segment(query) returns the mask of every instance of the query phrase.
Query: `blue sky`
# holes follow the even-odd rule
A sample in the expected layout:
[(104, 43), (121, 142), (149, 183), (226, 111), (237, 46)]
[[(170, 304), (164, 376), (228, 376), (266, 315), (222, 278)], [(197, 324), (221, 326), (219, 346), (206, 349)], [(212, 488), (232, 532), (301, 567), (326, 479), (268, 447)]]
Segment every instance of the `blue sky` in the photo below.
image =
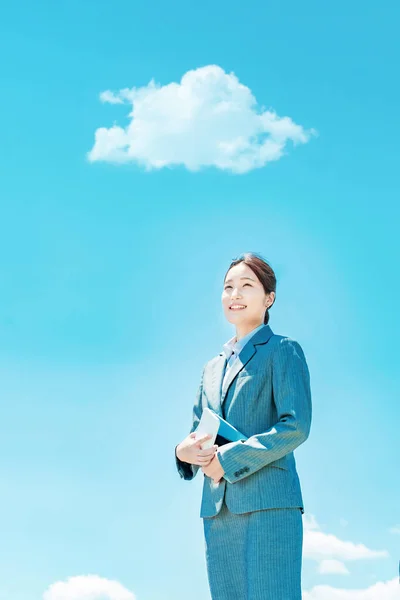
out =
[[(200, 507), (202, 477), (189, 482), (180, 479), (173, 458), (174, 447), (187, 434), (202, 367), (234, 333), (221, 308), (222, 279), (232, 258), (245, 251), (259, 252), (272, 264), (278, 278), (277, 297), (269, 320), (273, 332), (297, 339), (305, 352), (312, 380), (313, 420), (310, 438), (295, 453), (305, 503), (303, 579), (304, 600), (391, 600), (397, 597), (400, 523), (398, 463), (399, 383), (398, 368), (398, 284), (399, 162), (398, 3), (294, 2), (175, 3), (43, 2), (14, 1), (3, 8), (0, 26), (2, 143), (0, 147), (0, 369), (2, 388), (0, 431), (0, 600), (203, 600), (209, 598)], [(212, 120), (213, 108), (224, 100), (223, 119)]]

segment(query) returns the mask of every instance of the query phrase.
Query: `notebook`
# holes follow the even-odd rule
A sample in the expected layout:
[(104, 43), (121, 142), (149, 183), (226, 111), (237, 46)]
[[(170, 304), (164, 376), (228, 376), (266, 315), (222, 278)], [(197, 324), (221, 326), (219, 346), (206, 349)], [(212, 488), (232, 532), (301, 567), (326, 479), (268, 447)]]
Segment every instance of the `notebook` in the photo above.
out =
[(212, 437), (201, 445), (201, 449), (207, 449), (216, 444), (220, 446), (233, 441), (247, 440), (248, 438), (214, 411), (206, 406), (203, 410), (199, 424), (195, 431), (196, 433), (196, 439), (202, 435), (207, 434), (211, 434)]

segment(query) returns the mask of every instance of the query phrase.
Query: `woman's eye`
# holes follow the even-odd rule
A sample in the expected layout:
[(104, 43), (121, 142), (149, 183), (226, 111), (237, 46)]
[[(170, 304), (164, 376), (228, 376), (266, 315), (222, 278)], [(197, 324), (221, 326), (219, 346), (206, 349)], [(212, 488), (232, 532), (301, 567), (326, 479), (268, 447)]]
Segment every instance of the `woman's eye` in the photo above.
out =
[[(248, 283), (245, 283), (243, 287), (247, 285), (250, 285), (248, 286), (252, 287), (252, 285)], [(231, 287), (232, 286), (228, 285), (223, 289), (227, 289)]]

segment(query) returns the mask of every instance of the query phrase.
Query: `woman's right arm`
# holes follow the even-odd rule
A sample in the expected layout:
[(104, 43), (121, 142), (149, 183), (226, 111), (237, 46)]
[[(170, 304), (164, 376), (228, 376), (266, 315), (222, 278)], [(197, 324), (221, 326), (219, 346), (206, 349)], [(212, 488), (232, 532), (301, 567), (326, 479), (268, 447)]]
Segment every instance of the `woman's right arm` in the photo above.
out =
[[(192, 426), (190, 431), (188, 437), (175, 447), (175, 455), (176, 467), (182, 479), (189, 480), (193, 479), (196, 475), (200, 466), (207, 466), (216, 452), (217, 445), (209, 449), (201, 450), (201, 443), (205, 441), (209, 436), (200, 439), (195, 442), (193, 437), (190, 450), (188, 444), (190, 434), (194, 432), (197, 428), (202, 415), (203, 405), (202, 407), (203, 384), (204, 372), (205, 368), (204, 366), (202, 373), (200, 384), (197, 392), (192, 414)], [(182, 452), (189, 456), (194, 457), (191, 459), (196, 461), (204, 465), (186, 462), (180, 458)]]

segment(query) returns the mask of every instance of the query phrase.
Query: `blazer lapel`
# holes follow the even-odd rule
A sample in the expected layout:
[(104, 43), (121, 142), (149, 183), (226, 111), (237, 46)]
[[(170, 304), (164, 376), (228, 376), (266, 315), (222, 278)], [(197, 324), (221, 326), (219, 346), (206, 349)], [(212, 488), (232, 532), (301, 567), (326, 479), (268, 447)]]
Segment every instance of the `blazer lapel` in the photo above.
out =
[(214, 411), (222, 416), (221, 406), (220, 401), (221, 393), (221, 389), (223, 374), (225, 370), (225, 366), (227, 361), (226, 357), (224, 353), (220, 353), (215, 362), (212, 369), (211, 388), (207, 393), (208, 399)]
[(224, 401), (229, 388), (235, 378), (238, 374), (255, 354), (257, 350), (257, 345), (266, 343), (273, 334), (271, 328), (267, 325), (254, 334), (245, 345), (234, 362), (222, 385), (224, 371), (224, 367), (227, 361), (225, 354), (222, 352), (214, 370), (215, 378), (213, 387), (215, 392), (218, 394), (219, 403), (221, 406)]

